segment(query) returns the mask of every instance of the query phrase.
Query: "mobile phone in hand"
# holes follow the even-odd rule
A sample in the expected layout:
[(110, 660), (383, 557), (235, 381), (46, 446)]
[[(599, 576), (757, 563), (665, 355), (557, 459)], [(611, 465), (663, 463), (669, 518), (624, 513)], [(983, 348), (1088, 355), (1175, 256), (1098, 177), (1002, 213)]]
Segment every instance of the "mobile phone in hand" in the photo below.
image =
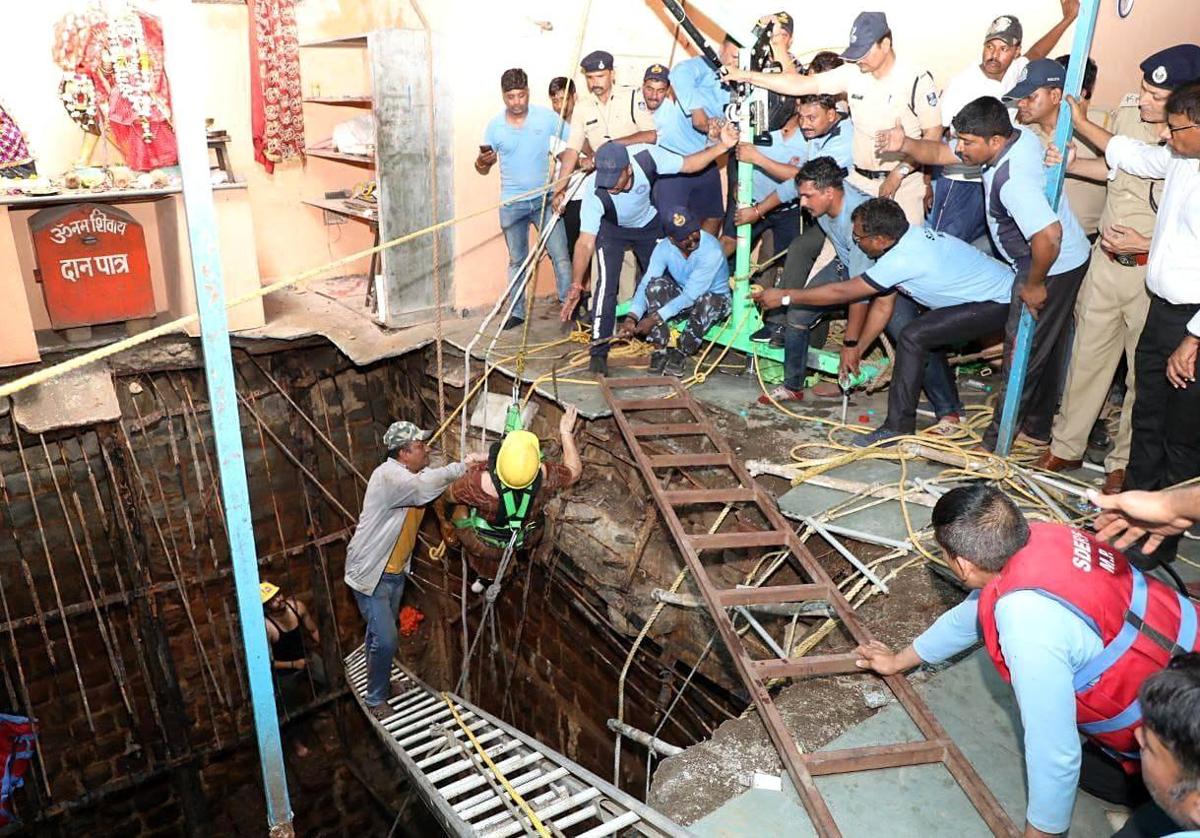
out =
[(481, 144), (479, 147), (481, 155), (489, 153), (493, 151), (493, 146), (485, 144)]

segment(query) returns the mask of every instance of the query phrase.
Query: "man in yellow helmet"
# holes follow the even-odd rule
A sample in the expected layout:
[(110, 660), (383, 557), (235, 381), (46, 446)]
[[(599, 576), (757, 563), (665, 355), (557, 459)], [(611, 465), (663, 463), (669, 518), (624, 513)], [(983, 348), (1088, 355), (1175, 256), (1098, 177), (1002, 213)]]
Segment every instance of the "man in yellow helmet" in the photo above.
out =
[[(487, 463), (473, 465), (445, 491), (435, 506), (446, 542), (452, 545), (461, 543), (472, 569), (480, 577), (490, 580), (495, 578), (505, 551), (515, 533), (514, 550), (534, 544), (540, 536), (537, 526), (544, 507), (555, 494), (575, 483), (582, 474), (582, 461), (572, 432), (578, 411), (568, 404), (558, 425), (564, 463), (542, 463), (539, 437), (529, 431), (513, 430), (506, 434), (502, 442), (493, 445)], [(448, 516), (447, 506), (454, 506)]]

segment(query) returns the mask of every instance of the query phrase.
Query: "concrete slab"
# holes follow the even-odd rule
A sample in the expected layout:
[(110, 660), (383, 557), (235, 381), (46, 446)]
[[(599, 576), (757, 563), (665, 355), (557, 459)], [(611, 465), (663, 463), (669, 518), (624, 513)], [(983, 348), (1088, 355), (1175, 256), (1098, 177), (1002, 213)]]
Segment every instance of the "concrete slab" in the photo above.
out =
[(13, 397), (13, 416), (22, 429), (31, 433), (43, 433), (55, 429), (116, 420), (121, 416), (112, 374), (107, 366), (97, 365), (73, 371), (17, 393)]
[[(845, 836), (889, 835), (904, 838), (987, 836), (991, 834), (948, 772), (940, 766), (920, 766), (820, 778), (817, 783)], [(919, 688), (931, 708), (1014, 821), (1023, 825), (1026, 796), (1019, 719), (1010, 688), (1001, 681), (982, 649), (936, 674)], [(759, 838), (816, 835), (790, 783), (785, 782), (783, 792), (748, 790), (689, 827), (694, 834), (711, 838), (754, 835)], [(893, 703), (829, 744), (826, 750), (915, 740), (918, 733), (902, 708)], [(1081, 792), (1077, 798), (1071, 829), (1072, 835), (1095, 836), (1111, 834), (1102, 802)]]

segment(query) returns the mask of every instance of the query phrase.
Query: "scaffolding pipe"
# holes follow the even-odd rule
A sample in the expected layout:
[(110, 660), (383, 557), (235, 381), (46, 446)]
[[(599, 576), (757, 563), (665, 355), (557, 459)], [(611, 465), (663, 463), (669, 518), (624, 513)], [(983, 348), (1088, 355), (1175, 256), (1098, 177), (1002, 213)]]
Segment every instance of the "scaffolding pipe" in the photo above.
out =
[[(1090, 51), (1095, 30), (1100, 0), (1081, 0), (1080, 9), (1075, 25), (1074, 39), (1064, 85), (1064, 92), (1054, 139), (1055, 146), (1063, 150), (1062, 161), (1047, 172), (1046, 195), (1052, 208), (1057, 210), (1062, 192), (1068, 156), (1067, 149), (1073, 135), (1071, 111), (1066, 96), (1080, 96), (1087, 57)], [(1033, 338), (1035, 322), (1027, 306), (1022, 306), (1004, 398), (998, 437), (995, 450), (998, 455), (1006, 458), (1011, 451)]]
[(611, 718), (607, 721), (608, 727), (613, 731), (645, 746), (659, 756), (670, 757), (682, 753), (685, 749), (666, 742), (646, 732), (631, 726), (617, 719)]
[(174, 0), (165, 21), (167, 69), (172, 85), (184, 201), (206, 379), (242, 634), (270, 833), (273, 838), (291, 838), (294, 829), (276, 709), (264, 616), (259, 595), (259, 577), (229, 336), (217, 227), (205, 139), (202, 79), (208, 78), (204, 55), (192, 34), (200, 29), (190, 0)]
[[(798, 616), (813, 617), (834, 617), (836, 613), (828, 603), (821, 601), (807, 601), (798, 603), (771, 604), (767, 603), (752, 603), (743, 607), (766, 615), (788, 617)], [(707, 609), (705, 602), (695, 595), (678, 593), (663, 589), (655, 589), (652, 593), (652, 598), (656, 601), (677, 607), (695, 609)]]

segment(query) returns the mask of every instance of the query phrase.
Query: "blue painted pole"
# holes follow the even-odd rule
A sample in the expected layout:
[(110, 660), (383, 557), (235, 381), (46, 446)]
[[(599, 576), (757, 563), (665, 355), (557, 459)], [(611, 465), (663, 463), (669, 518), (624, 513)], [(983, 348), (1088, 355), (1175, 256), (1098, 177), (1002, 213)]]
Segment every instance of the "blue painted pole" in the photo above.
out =
[(207, 386), (233, 570), (270, 833), (275, 838), (293, 835), (292, 818), (276, 709), (264, 617), (259, 592), (259, 578), (232, 361), (216, 219), (210, 177), (203, 109), (207, 61), (194, 34), (199, 26), (191, 0), (176, 0), (164, 22), (165, 47), (183, 184), (183, 192)]
[[(1075, 24), (1074, 39), (1064, 86), (1064, 97), (1061, 107), (1054, 140), (1055, 145), (1064, 152), (1062, 163), (1047, 172), (1046, 195), (1052, 207), (1057, 209), (1062, 192), (1066, 165), (1066, 149), (1073, 135), (1070, 109), (1065, 95), (1078, 96), (1081, 90), (1083, 77), (1095, 30), (1100, 0), (1082, 0), (1079, 14)], [(1036, 322), (1027, 307), (1023, 307), (1014, 344), (1008, 380), (1006, 387), (996, 448), (997, 455), (1006, 456), (1011, 452)]]

